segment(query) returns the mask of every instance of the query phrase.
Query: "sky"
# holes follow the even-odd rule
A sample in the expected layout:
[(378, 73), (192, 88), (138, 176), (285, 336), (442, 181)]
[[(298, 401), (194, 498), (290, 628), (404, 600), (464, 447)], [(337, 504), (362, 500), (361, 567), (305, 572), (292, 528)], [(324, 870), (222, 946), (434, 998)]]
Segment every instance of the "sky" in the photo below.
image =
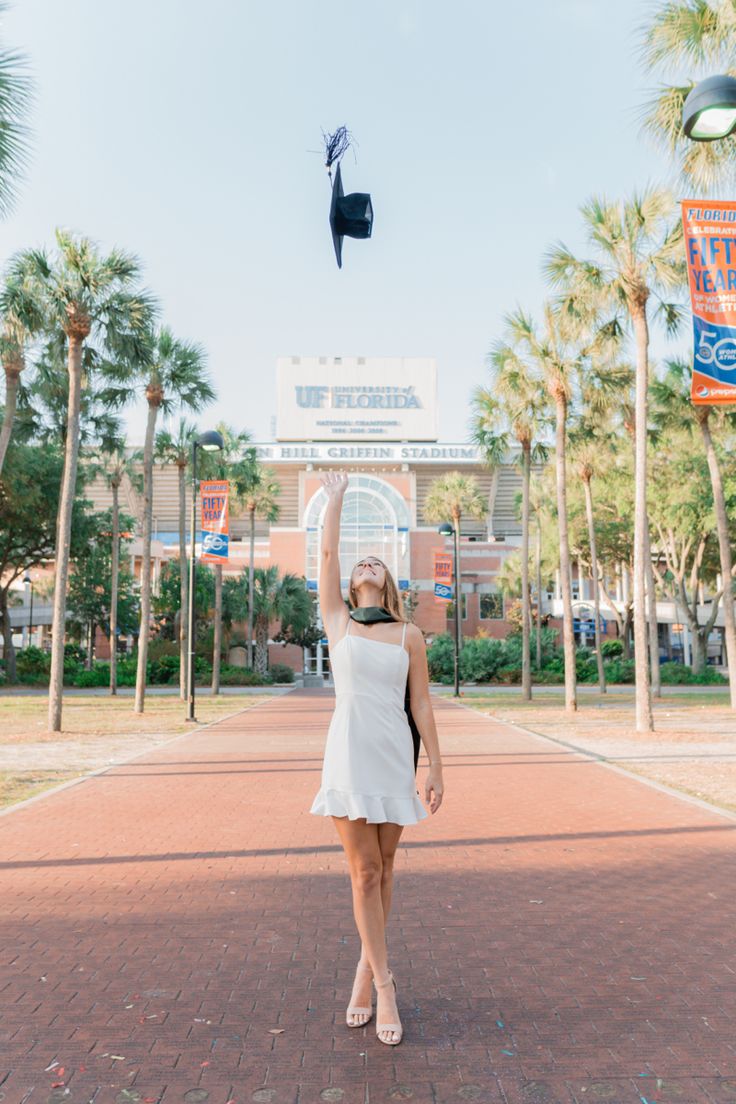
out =
[[(202, 343), (219, 400), (197, 417), (202, 429), (220, 420), (268, 441), (276, 408), (276, 356), (434, 356), (438, 361), (441, 441), (465, 440), (471, 389), (487, 380), (486, 354), (502, 333), (503, 314), (519, 305), (537, 312), (546, 293), (540, 267), (545, 250), (559, 240), (584, 253), (579, 206), (594, 193), (614, 198), (669, 180), (670, 164), (641, 132), (640, 113), (657, 81), (637, 59), (639, 28), (645, 10), (639, 0), (534, 0), (511, 6), (488, 0), (374, 0), (208, 0), (16, 0), (1, 23), (4, 42), (27, 53), (36, 82), (32, 160), (15, 211), (0, 226), (5, 257), (22, 247), (51, 245), (57, 225), (87, 235), (106, 249), (120, 245), (141, 258), (145, 284), (160, 299), (162, 319), (177, 336)], [(322, 134), (347, 124), (359, 145), (343, 159), (344, 190), (371, 192), (375, 219), (371, 241), (345, 240), (342, 271), (336, 266), (328, 224), (330, 189), (321, 154)], [(144, 404), (141, 398), (126, 412), (131, 442), (143, 440)]]

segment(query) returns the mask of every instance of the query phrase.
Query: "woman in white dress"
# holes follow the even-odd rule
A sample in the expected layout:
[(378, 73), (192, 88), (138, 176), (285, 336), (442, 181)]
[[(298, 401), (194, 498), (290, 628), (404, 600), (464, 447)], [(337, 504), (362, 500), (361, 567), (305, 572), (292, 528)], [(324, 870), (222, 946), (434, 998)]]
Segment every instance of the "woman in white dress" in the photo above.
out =
[(372, 982), (377, 992), (376, 1032), (380, 1041), (393, 1046), (401, 1041), (402, 1029), (396, 1004), (396, 985), (388, 965), (385, 929), (391, 902), (394, 858), (403, 827), (428, 816), (417, 794), (412, 736), (403, 703), (408, 678), (412, 715), (430, 761), (424, 794), (431, 813), (438, 811), (443, 797), (442, 765), (430, 698), (425, 644), (420, 628), (406, 622), (396, 585), (384, 563), (376, 556), (366, 556), (352, 569), (349, 594), (356, 615), (377, 607), (390, 616), (374, 623), (351, 617), (341, 593), (338, 551), (341, 509), (348, 480), (345, 472), (326, 472), (321, 480), (328, 497), (321, 552), (320, 607), (329, 645), (337, 701), (327, 737), (320, 789), (309, 812), (332, 817), (347, 857), (351, 879), (354, 916), (362, 946), (346, 1020), (349, 1027), (362, 1027), (372, 1018)]

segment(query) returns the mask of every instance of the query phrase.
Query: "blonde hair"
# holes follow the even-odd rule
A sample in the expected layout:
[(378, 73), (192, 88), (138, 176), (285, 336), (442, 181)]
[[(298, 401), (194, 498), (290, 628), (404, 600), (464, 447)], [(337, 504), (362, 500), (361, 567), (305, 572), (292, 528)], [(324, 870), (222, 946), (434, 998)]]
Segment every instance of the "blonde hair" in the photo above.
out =
[[(380, 603), (391, 615), (397, 622), (409, 622), (403, 608), (403, 604), (398, 587), (387, 565), (377, 556), (371, 556), (384, 567), (385, 575), (385, 580)], [(351, 574), (348, 592), (349, 601), (352, 608), (358, 608), (358, 599), (353, 583), (354, 566)]]

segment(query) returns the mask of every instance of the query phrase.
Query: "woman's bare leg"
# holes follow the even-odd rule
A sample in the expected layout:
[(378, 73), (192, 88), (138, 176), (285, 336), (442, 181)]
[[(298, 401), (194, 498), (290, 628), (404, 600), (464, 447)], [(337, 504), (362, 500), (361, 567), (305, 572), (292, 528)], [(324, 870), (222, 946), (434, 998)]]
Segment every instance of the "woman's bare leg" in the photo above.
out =
[[(351, 878), (354, 914), (362, 945), (362, 961), (367, 961), (376, 979), (385, 980), (388, 976), (385, 928), (387, 914), (383, 902), (390, 908), (392, 889), (393, 859), (401, 832), (401, 826), (367, 824), (364, 819), (350, 821), (347, 817), (333, 817), (334, 821), (348, 860)], [(386, 987), (379, 994), (382, 1022), (398, 1022), (393, 988)], [(356, 1004), (361, 999), (359, 991), (354, 993)], [(355, 1023), (363, 1022), (363, 1018), (357, 1017)], [(371, 999), (368, 991), (367, 1005)]]

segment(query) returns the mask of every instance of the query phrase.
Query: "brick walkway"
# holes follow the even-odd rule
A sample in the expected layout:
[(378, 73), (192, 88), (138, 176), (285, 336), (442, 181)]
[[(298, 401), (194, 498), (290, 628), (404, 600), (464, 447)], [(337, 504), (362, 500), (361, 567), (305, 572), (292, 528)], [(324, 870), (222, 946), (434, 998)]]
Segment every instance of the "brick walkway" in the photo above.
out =
[(547, 742), (446, 702), (436, 702), (448, 791), (442, 811), (403, 833), (389, 938), (406, 1038), (398, 1049), (379, 1044), (373, 1024), (361, 1032), (344, 1027), (344, 1012), (357, 956), (346, 867), (330, 821), (307, 814), (318, 780), (331, 696), (317, 691), (288, 694), (0, 818), (0, 856), (0, 1100), (7, 1104), (159, 1102), (357, 1104), (410, 1100), (417, 1104), (659, 1102), (736, 1102), (735, 822), (671, 797)]

